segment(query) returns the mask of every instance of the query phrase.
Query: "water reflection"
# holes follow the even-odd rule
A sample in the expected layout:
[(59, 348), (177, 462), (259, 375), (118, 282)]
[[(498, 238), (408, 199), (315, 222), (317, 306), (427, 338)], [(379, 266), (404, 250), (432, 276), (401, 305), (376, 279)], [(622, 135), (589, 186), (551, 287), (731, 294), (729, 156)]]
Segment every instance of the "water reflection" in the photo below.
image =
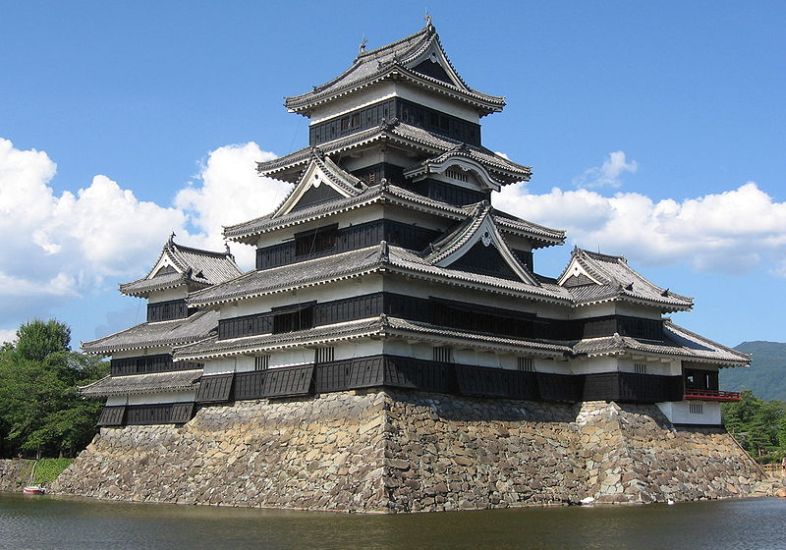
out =
[(628, 507), (550, 508), (388, 516), (373, 516), (163, 505), (108, 503), (85, 500), (25, 497), (14, 495), (0, 495), (0, 548), (66, 549), (253, 548), (277, 549), (292, 548), (333, 548), (408, 549), (431, 548), (525, 548), (548, 549), (581, 548), (786, 548), (786, 500), (762, 499)]

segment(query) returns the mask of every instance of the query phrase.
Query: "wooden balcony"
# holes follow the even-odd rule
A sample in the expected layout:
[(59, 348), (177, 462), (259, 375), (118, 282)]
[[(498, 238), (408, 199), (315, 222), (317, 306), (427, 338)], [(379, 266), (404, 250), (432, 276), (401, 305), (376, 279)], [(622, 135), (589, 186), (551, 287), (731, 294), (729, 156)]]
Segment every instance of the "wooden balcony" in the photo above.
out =
[(695, 389), (685, 388), (684, 400), (718, 401), (719, 402), (735, 402), (740, 400), (740, 392), (733, 392), (717, 390), (699, 389)]

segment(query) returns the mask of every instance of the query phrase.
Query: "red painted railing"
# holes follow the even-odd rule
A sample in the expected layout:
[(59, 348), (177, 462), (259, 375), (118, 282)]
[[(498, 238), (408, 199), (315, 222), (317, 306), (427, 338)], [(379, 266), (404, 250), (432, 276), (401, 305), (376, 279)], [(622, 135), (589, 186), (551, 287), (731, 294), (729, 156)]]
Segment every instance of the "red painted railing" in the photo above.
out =
[(715, 401), (732, 402), (740, 400), (740, 392), (733, 392), (716, 390), (696, 389), (691, 389), (685, 388), (684, 400), (694, 400)]

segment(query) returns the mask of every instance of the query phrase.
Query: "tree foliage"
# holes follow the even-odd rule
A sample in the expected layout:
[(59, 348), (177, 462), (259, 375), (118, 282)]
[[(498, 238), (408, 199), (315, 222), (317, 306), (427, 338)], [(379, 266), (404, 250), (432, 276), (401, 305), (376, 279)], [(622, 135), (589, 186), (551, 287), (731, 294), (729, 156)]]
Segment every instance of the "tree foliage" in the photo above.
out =
[(724, 423), (727, 429), (753, 457), (762, 462), (769, 462), (780, 461), (786, 454), (786, 402), (778, 401), (767, 401), (755, 397), (751, 391), (743, 391), (739, 402), (725, 404), (722, 409)]
[(17, 332), (17, 342), (0, 350), (0, 456), (32, 455), (51, 456), (72, 456), (87, 445), (94, 435), (97, 417), (101, 407), (100, 402), (83, 400), (77, 393), (77, 387), (88, 384), (106, 375), (108, 369), (105, 362), (69, 350), (71, 328), (57, 321), (33, 321), (22, 326)]

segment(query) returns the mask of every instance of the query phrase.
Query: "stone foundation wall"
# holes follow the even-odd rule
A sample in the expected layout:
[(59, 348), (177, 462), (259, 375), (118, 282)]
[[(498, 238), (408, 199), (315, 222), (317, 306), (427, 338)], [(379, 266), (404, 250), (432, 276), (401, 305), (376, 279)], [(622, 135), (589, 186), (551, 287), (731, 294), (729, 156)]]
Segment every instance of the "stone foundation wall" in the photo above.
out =
[(369, 512), (399, 512), (494, 508), (573, 503), (590, 496), (600, 502), (619, 503), (706, 499), (746, 496), (762, 490), (760, 470), (727, 434), (674, 430), (656, 406), (627, 406), (597, 402), (575, 405), (476, 399), (417, 392), (383, 391), (335, 393), (301, 400), (239, 402), (233, 405), (205, 407), (185, 426), (134, 426), (104, 429), (52, 486), (54, 492), (120, 500)]

